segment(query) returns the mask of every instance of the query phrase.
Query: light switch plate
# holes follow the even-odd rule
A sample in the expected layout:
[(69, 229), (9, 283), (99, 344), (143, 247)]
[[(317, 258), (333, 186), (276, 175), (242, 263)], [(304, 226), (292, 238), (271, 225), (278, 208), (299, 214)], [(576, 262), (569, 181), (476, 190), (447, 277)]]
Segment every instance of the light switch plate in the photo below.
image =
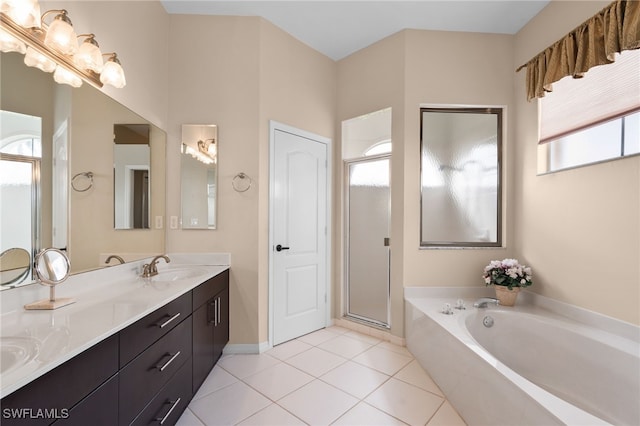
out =
[(178, 227), (178, 217), (176, 216), (170, 216), (170, 228), (173, 229), (177, 229)]
[(163, 227), (163, 216), (155, 216), (155, 228), (158, 229), (162, 229)]

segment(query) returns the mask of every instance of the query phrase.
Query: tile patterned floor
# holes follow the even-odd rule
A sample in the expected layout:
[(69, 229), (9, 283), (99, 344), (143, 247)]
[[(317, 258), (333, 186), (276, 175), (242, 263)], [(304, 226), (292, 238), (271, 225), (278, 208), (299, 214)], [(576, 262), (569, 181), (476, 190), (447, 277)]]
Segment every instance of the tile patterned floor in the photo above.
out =
[(258, 355), (224, 355), (205, 381), (178, 422), (178, 426), (248, 425), (266, 426), (305, 425), (439, 425), (456, 426), (465, 424), (432, 380), (407, 349), (342, 327), (335, 326), (297, 338)]

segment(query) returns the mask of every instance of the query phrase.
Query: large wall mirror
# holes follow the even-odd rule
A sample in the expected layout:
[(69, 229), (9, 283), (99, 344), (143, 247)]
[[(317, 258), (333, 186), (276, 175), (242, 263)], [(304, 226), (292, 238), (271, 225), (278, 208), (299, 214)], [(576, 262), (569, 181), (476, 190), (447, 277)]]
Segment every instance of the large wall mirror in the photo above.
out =
[(216, 229), (216, 219), (218, 144), (217, 125), (193, 125), (182, 125), (181, 184), (181, 229)]
[(421, 248), (438, 247), (490, 247), (501, 246), (501, 170), (502, 110), (498, 108), (421, 108), (421, 233), (420, 244)]
[[(29, 253), (31, 265), (38, 250), (50, 247), (66, 250), (70, 260), (72, 273), (110, 266), (104, 262), (114, 253), (128, 262), (164, 252), (165, 246), (163, 223), (165, 208), (165, 169), (166, 133), (87, 83), (77, 89), (55, 83), (51, 75), (23, 65), (23, 55), (15, 53), (2, 53), (0, 59), (0, 121), (3, 171), (0, 175), (0, 188), (3, 192), (1, 219), (2, 224), (0, 254), (15, 248), (22, 248)], [(146, 147), (146, 160), (137, 159), (126, 164), (133, 174), (140, 173), (140, 177), (129, 176), (130, 206), (131, 218), (130, 222), (120, 227), (116, 219), (117, 199), (126, 189), (118, 186), (116, 168), (120, 139), (115, 135), (121, 131), (147, 134), (147, 142), (138, 142)], [(30, 271), (20, 282), (0, 283), (2, 289), (33, 282), (33, 275)], [(21, 167), (20, 175), (5, 172), (4, 161), (11, 161), (11, 167)], [(15, 204), (4, 203), (5, 193), (17, 198)], [(4, 240), (8, 228), (12, 231), (11, 240)], [(134, 187), (136, 181), (141, 183), (139, 192)], [(147, 169), (141, 173), (134, 169)]]

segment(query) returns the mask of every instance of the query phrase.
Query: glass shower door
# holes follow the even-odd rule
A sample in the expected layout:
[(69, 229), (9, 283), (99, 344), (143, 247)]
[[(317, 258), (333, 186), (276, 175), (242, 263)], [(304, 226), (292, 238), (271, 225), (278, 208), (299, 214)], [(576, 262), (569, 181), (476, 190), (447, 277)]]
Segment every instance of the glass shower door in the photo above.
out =
[(348, 316), (386, 327), (390, 325), (389, 301), (390, 297), (390, 251), (389, 246), (390, 224), (390, 155), (385, 155), (346, 162), (347, 189), (346, 194), (347, 229), (346, 270), (346, 312)]

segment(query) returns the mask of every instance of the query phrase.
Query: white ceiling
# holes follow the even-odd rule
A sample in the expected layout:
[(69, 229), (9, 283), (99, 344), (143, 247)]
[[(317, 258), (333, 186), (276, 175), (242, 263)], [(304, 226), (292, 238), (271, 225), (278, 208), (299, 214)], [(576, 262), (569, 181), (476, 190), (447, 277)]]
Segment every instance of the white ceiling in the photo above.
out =
[(515, 34), (550, 1), (548, 0), (466, 0), (372, 1), (364, 0), (348, 1), (327, 0), (323, 1), (299, 0), (272, 1), (268, 0), (254, 1), (237, 0), (233, 1), (201, 0), (161, 0), (164, 7), (170, 14), (192, 14), (254, 16), (261, 16), (306, 44), (335, 60), (341, 59), (392, 34), (407, 28), (452, 31)]

